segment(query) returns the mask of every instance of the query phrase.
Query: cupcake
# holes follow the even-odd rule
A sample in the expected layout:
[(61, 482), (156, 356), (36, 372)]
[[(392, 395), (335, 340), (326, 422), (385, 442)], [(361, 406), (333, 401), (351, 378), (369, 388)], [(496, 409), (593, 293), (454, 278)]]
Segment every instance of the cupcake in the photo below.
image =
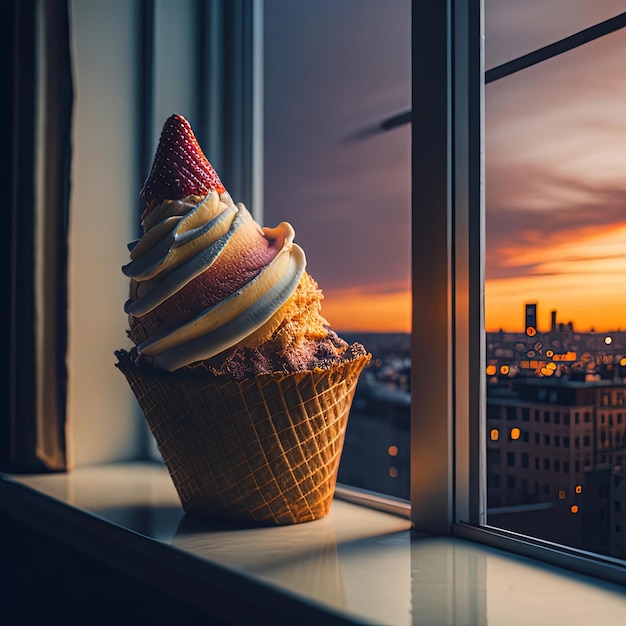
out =
[(176, 114), (166, 120), (150, 174), (141, 192), (146, 207), (142, 215), (143, 237), (129, 245), (130, 262), (121, 269), (130, 280), (129, 297), (125, 305), (133, 349), (116, 351), (118, 368), (124, 373), (144, 413), (184, 507), (187, 513), (216, 519), (273, 524), (294, 524), (324, 517), (331, 507), (349, 411), (359, 376), (371, 357), (359, 343), (349, 345), (332, 330), (321, 314), (322, 291), (306, 270), (306, 255), (294, 241), (294, 228), (285, 221), (274, 228), (260, 227), (242, 203), (235, 204), (202, 151), (187, 120)]

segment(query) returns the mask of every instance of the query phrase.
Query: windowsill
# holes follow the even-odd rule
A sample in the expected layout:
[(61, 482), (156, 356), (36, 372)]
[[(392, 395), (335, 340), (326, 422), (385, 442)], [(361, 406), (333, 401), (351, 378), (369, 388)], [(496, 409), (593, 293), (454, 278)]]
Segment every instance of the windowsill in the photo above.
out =
[(191, 518), (183, 513), (166, 468), (154, 463), (127, 463), (79, 468), (68, 474), (26, 475), (4, 475), (0, 481), (0, 510), (94, 557), (206, 611), (238, 623), (270, 621), (274, 623), (461, 624), (584, 624), (623, 625), (626, 613), (625, 589), (457, 538), (419, 536), (411, 533), (406, 519), (336, 499), (327, 519), (282, 528), (249, 528), (220, 525)]

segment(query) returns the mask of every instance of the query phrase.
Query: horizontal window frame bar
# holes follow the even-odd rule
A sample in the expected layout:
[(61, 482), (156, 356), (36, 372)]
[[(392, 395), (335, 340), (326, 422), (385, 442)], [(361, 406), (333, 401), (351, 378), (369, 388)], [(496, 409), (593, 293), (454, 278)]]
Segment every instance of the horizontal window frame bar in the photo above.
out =
[[(565, 38), (490, 69), (485, 72), (485, 85), (544, 61), (564, 53), (609, 34), (626, 27), (626, 12), (613, 17)], [(410, 124), (412, 120), (412, 110), (407, 110), (389, 117), (382, 121), (379, 125), (380, 131), (388, 131), (403, 125)]]
[(486, 85), (490, 83), (547, 60), (572, 50), (592, 41), (626, 27), (626, 12), (616, 16), (548, 45), (486, 71), (485, 76)]
[(488, 525), (477, 526), (460, 522), (453, 525), (452, 536), (482, 544), (511, 553), (565, 569), (577, 573), (622, 586), (626, 586), (626, 563), (619, 559), (577, 549), (569, 546), (558, 544)]
[(335, 497), (354, 504), (392, 514), (409, 520), (411, 516), (411, 506), (408, 500), (353, 486), (341, 483), (337, 483), (335, 489)]

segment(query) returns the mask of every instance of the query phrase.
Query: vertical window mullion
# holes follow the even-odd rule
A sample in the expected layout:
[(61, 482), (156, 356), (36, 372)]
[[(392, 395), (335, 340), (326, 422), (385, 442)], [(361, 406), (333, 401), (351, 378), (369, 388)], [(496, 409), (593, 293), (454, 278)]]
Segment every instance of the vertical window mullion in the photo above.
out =
[(449, 534), (452, 521), (453, 458), (452, 453), (452, 314), (452, 257), (451, 225), (452, 193), (451, 162), (451, 3), (447, 2), (417, 2), (413, 4), (412, 81), (412, 273), (413, 295), (412, 326), (412, 359), (414, 372), (411, 384), (411, 517), (416, 530), (441, 534)]
[(234, 75), (231, 79), (228, 108), (230, 115), (230, 127), (226, 145), (231, 146), (228, 163), (232, 176), (233, 193), (252, 209), (255, 219), (259, 222), (263, 222), (262, 209), (262, 165), (263, 119), (262, 107), (263, 99), (263, 7), (260, 0), (240, 0), (228, 4), (231, 36), (227, 42)]
[(484, 474), (483, 400), (484, 343), (483, 282), (483, 94), (482, 0), (448, 3), (413, 3), (413, 102), (412, 106), (413, 146), (412, 178), (413, 188), (412, 261), (413, 281), (413, 358), (411, 436), (411, 495), (412, 521), (417, 530), (448, 535), (458, 519), (480, 521), (483, 514)]
[(456, 2), (454, 7), (453, 102), (453, 154), (454, 188), (453, 192), (454, 272), (454, 410), (455, 504), (454, 521), (469, 521), (476, 524), (484, 523), (486, 499), (486, 457), (485, 394), (484, 267), (484, 97), (483, 0)]

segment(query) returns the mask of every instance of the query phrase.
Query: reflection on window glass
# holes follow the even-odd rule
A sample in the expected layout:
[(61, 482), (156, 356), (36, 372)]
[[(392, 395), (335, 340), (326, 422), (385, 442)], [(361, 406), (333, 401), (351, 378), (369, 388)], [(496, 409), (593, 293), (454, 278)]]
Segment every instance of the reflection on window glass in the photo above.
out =
[[(486, 267), (488, 524), (622, 559), (626, 558), (626, 442), (623, 399), (626, 388), (626, 326), (624, 322), (626, 263), (625, 172), (626, 134), (623, 112), (626, 99), (626, 33), (621, 30), (486, 86), (486, 162), (487, 216)], [(490, 23), (492, 31), (515, 24), (520, 3), (503, 2)], [(568, 2), (546, 2), (537, 25), (555, 22)], [(532, 41), (534, 21), (514, 29), (520, 46)], [(586, 3), (585, 20), (592, 18), (596, 3)], [(610, 16), (603, 13), (605, 3), (598, 3), (597, 22)], [(514, 467), (515, 481), (499, 478)], [(509, 429), (510, 437), (493, 437), (493, 432)]]
[(286, 0), (265, 0), (264, 12), (264, 224), (272, 226), (285, 219), (295, 227), (297, 241), (307, 254), (307, 269), (324, 291), (323, 315), (346, 341), (360, 341), (373, 355), (372, 363), (361, 376), (349, 421), (340, 469), (339, 482), (408, 499), (410, 346), (410, 127), (405, 124), (383, 132), (381, 122), (410, 109), (410, 1), (383, 3), (377, 0), (321, 0), (317, 2)]

